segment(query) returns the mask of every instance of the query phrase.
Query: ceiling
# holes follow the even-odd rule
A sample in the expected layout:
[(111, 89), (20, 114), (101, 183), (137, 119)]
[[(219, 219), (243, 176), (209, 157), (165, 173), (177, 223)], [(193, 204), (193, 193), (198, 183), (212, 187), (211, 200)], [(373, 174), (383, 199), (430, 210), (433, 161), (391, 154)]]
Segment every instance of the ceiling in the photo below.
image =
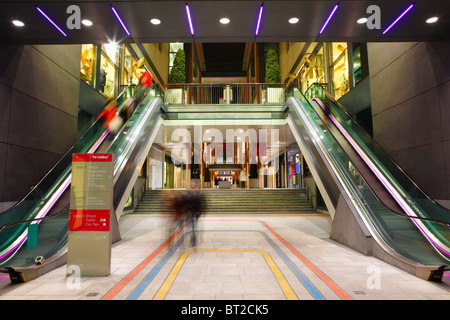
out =
[(246, 77), (245, 61), (246, 43), (236, 42), (238, 43), (202, 43), (202, 56), (204, 65), (202, 74), (202, 78), (211, 77), (215, 78), (220, 77)]
[[(218, 1), (192, 0), (188, 1), (193, 22), (194, 36), (190, 33), (186, 16), (185, 1), (156, 1), (124, 0), (120, 1), (94, 0), (67, 1), (61, 0), (18, 0), (12, 1), (0, 0), (0, 38), (9, 43), (33, 44), (92, 43), (101, 43), (112, 41), (127, 43), (200, 42), (204, 43), (259, 42), (298, 42), (319, 41), (323, 42), (338, 41), (352, 42), (440, 40), (448, 37), (450, 32), (450, 0), (415, 0), (415, 6), (384, 36), (383, 31), (409, 6), (412, 0), (379, 0), (361, 1), (355, 0), (339, 1), (339, 6), (324, 32), (319, 37), (319, 32), (338, 0), (292, 1), (269, 0), (264, 1)], [(378, 5), (381, 11), (381, 29), (370, 29), (364, 24), (357, 24), (356, 20), (361, 17), (370, 15), (365, 12), (370, 5)], [(92, 20), (93, 26), (70, 30), (67, 26), (67, 21), (74, 14), (70, 10), (67, 14), (68, 5), (76, 5), (80, 8), (81, 18)], [(37, 5), (68, 35), (64, 36), (36, 10)], [(113, 13), (111, 5), (115, 7), (131, 34), (127, 35)], [(264, 6), (259, 33), (256, 37), (255, 32), (260, 7), (262, 2)], [(439, 16), (440, 20), (435, 24), (428, 24), (424, 21), (431, 16)], [(11, 19), (18, 19), (25, 23), (25, 27), (19, 28), (12, 25)], [(288, 23), (288, 19), (294, 16), (299, 17), (299, 22), (293, 25)], [(221, 25), (218, 20), (223, 17), (228, 17), (231, 21), (226, 25)], [(155, 17), (161, 19), (161, 25), (150, 24), (150, 19)]]

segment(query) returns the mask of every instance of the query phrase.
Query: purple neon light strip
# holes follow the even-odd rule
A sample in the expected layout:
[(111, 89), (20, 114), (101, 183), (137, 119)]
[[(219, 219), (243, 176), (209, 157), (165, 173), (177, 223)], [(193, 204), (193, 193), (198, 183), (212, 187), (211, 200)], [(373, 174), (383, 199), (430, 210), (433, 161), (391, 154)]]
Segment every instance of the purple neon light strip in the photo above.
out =
[[(338, 128), (348, 141), (363, 159), (377, 177), (388, 190), (397, 202), (405, 211), (408, 215), (413, 217), (417, 217), (417, 215), (413, 213), (409, 207), (395, 189), (391, 185), (376, 167), (368, 157), (364, 153), (356, 143), (350, 136), (346, 131), (334, 117), (330, 114), (327, 114), (333, 122)], [(436, 243), (418, 223), (414, 218), (413, 221), (429, 241), (433, 243), (437, 247), (448, 255), (450, 255), (450, 252), (446, 250)], [(320, 105), (323, 110), (325, 110), (324, 106), (318, 98), (311, 99), (315, 101)]]
[(411, 10), (414, 5), (415, 4), (411, 4), (395, 21), (383, 32), (383, 35), (387, 33), (403, 16), (409, 11)]
[(259, 33), (260, 25), (264, 6), (262, 4), (259, 11), (258, 21), (257, 22), (257, 26), (255, 31), (255, 35), (256, 37)]
[(38, 7), (35, 8), (51, 23), (59, 32), (61, 32), (66, 38), (67, 36), (67, 34), (49, 17)]
[(112, 5), (111, 8), (117, 18), (125, 31), (126, 32), (129, 37), (130, 35), (130, 33), (123, 22), (116, 10)]
[(339, 3), (337, 4), (336, 4), (329, 16), (328, 19), (327, 19), (319, 33), (320, 34), (322, 34), (332, 17), (338, 8), (339, 7)]
[(192, 22), (191, 17), (189, 6), (190, 5), (186, 4), (186, 12), (188, 19), (191, 35), (194, 35), (194, 31)]

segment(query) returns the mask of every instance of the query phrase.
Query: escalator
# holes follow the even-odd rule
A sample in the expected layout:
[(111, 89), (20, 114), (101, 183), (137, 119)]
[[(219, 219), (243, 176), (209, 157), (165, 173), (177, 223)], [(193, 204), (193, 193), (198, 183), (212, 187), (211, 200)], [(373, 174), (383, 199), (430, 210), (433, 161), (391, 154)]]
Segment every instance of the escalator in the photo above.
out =
[(113, 153), (114, 169), (114, 189), (113, 193), (115, 217), (111, 217), (111, 226), (113, 241), (119, 240), (120, 236), (117, 225), (118, 215), (122, 212), (129, 194), (132, 189), (161, 123), (160, 118), (160, 110), (163, 104), (155, 90), (145, 92), (143, 97), (131, 94), (131, 86), (128, 91), (118, 97), (116, 103), (119, 108), (128, 108), (134, 103), (134, 111), (127, 121), (116, 131), (104, 127), (102, 121), (97, 120), (33, 189), (25, 198), (8, 210), (0, 214), (0, 271), (9, 273), (12, 282), (21, 282), (31, 280), (53, 269), (66, 263), (69, 215), (71, 171), (72, 163), (72, 153)]
[[(439, 281), (450, 264), (450, 215), (448, 211), (429, 198), (373, 140), (320, 85), (314, 85), (303, 95), (295, 88), (287, 102), (288, 110), (288, 123), (306, 159), (329, 210), (335, 221), (344, 221), (341, 231), (332, 231), (337, 240), (370, 254), (374, 255), (424, 279)], [(360, 227), (361, 235), (349, 234), (348, 221), (353, 221)], [(340, 223), (334, 222), (333, 228), (338, 229)]]

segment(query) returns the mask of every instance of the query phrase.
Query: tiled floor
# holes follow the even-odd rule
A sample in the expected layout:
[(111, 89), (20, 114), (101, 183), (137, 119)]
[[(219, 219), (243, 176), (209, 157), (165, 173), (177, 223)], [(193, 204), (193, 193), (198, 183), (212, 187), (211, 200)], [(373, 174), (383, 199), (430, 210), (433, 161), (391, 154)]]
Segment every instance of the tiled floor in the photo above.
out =
[(331, 220), (327, 214), (307, 215), (206, 215), (199, 220), (197, 246), (191, 246), (189, 241), (191, 233), (185, 229), (171, 243), (166, 242), (173, 230), (166, 216), (158, 215), (125, 215), (120, 222), (122, 240), (114, 244), (112, 250), (111, 275), (107, 277), (66, 277), (66, 266), (61, 267), (35, 280), (21, 284), (10, 284), (0, 289), (0, 299), (45, 300), (71, 299), (92, 300), (150, 300), (154, 299), (177, 300), (283, 300), (291, 299), (310, 300), (320, 299), (327, 300), (389, 300), (394, 299), (411, 300), (450, 300), (450, 278), (446, 276), (443, 283), (427, 282), (374, 258), (362, 255), (329, 239)]

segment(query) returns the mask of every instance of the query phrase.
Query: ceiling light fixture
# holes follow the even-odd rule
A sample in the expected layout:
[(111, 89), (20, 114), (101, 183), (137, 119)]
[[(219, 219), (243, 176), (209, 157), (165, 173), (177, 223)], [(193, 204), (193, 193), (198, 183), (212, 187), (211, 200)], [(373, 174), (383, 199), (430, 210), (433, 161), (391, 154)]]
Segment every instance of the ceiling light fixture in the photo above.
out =
[(224, 17), (219, 20), (221, 24), (228, 24), (230, 21), (230, 19), (226, 17)]
[(358, 25), (359, 24), (365, 24), (368, 20), (368, 18), (364, 17), (363, 17), (357, 20)]
[(154, 25), (157, 25), (161, 24), (161, 20), (157, 18), (153, 18), (149, 21)]
[(36, 8), (50, 23), (62, 34), (66, 37), (67, 37), (67, 34), (54, 22), (53, 22), (51, 18), (45, 14), (43, 10), (36, 6)]
[(339, 6), (339, 3), (335, 5), (332, 11), (328, 17), (326, 21), (322, 27), (319, 33), (320, 34), (322, 34), (332, 17), (335, 13)]
[(255, 36), (257, 36), (259, 34), (260, 24), (262, 16), (263, 10), (263, 3), (260, 8), (259, 13), (257, 24), (255, 32)]
[(295, 24), (299, 22), (299, 18), (295, 17), (293, 17), (289, 19), (289, 23), (291, 24)]
[(12, 24), (13, 24), (17, 27), (22, 27), (26, 25), (22, 22), (23, 21), (18, 20), (12, 20)]
[(85, 19), (84, 18), (81, 22), (83, 25), (88, 26), (88, 27), (93, 25), (92, 21)]
[(387, 33), (403, 16), (413, 8), (414, 4), (414, 3), (412, 4), (397, 18), (387, 29), (383, 31), (383, 35)]
[(124, 30), (127, 34), (129, 37), (130, 35), (130, 33), (123, 22), (115, 8), (112, 5), (111, 8), (115, 15), (117, 19), (118, 19)]
[(194, 35), (194, 30), (192, 21), (190, 11), (189, 6), (190, 5), (186, 4), (186, 12), (188, 19), (191, 35)]
[(429, 24), (437, 22), (439, 19), (438, 17), (432, 17), (428, 19), (427, 18), (426, 23), (430, 23)]

